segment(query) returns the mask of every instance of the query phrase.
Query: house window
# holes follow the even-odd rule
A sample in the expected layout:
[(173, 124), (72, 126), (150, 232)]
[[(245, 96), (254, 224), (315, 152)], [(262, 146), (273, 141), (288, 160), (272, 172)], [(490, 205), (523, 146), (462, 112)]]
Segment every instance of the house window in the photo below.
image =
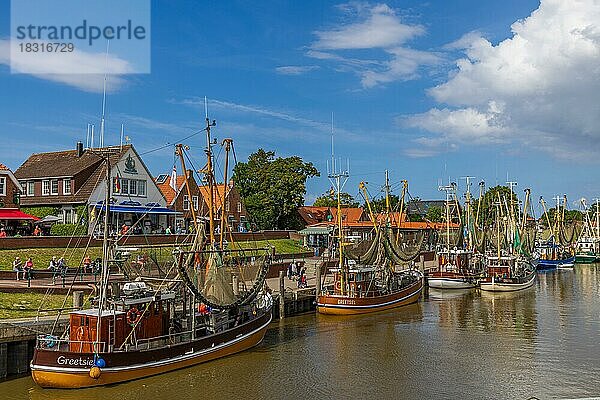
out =
[(238, 202), (237, 205), (237, 211), (239, 214), (242, 210), (242, 207), (241, 202)]
[(45, 196), (49, 195), (50, 193), (50, 182), (49, 180), (46, 180), (42, 181), (42, 195)]
[(50, 181), (51, 185), (50, 190), (51, 188), (50, 194), (53, 195), (58, 195), (58, 180), (56, 179), (54, 179)]
[(228, 212), (230, 211), (230, 202), (228, 201), (226, 201), (225, 206), (225, 211)]
[(0, 196), (6, 196), (6, 177), (0, 177)]
[(189, 199), (188, 195), (184, 195), (183, 200), (183, 210), (187, 210), (186, 211), (190, 209), (190, 206)]
[(35, 194), (35, 182), (31, 181), (27, 182), (27, 192), (26, 190), (27, 196), (34, 196)]
[(146, 196), (146, 181), (142, 180), (139, 180), (138, 183), (138, 191), (137, 189), (138, 196)]
[(129, 194), (135, 196), (137, 195), (137, 180), (130, 180), (129, 183)]
[(71, 209), (64, 209), (63, 212), (63, 219), (65, 224), (69, 224), (73, 223), (73, 210)]
[(126, 179), (122, 178), (121, 181), (121, 193), (124, 194), (129, 194), (129, 179)]
[(63, 194), (66, 195), (70, 195), (71, 193), (71, 180), (67, 178), (65, 179), (63, 179)]
[(20, 185), (21, 183), (22, 193), (26, 194), (27, 183), (24, 181), (19, 181)]
[(194, 210), (198, 211), (198, 196), (192, 196), (192, 202)]

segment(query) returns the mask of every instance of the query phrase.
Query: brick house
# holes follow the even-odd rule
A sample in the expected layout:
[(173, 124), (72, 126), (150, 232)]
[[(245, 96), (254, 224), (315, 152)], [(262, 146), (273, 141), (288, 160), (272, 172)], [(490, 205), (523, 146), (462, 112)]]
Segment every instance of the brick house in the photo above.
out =
[[(58, 207), (58, 216), (61, 223), (74, 223), (78, 222), (77, 207), (86, 206), (90, 216), (89, 233), (93, 232), (96, 224), (91, 224), (92, 220), (97, 222), (103, 207), (106, 183), (106, 171), (104, 162), (93, 150), (111, 150), (115, 152), (109, 157), (111, 166), (111, 217), (109, 221), (113, 232), (118, 231), (123, 224), (130, 226), (135, 224), (140, 232), (148, 233), (162, 231), (167, 225), (167, 217), (173, 213), (166, 208), (166, 200), (154, 182), (149, 171), (132, 145), (117, 146), (100, 149), (84, 149), (80, 141), (74, 150), (32, 154), (16, 171), (15, 175), (22, 187), (21, 205), (32, 207)], [(101, 231), (98, 225), (95, 230)]]
[[(218, 184), (213, 187), (213, 202), (216, 206), (216, 212), (214, 216), (215, 222), (220, 221), (221, 212), (225, 212), (225, 220), (229, 228), (233, 232), (242, 232), (250, 230), (248, 219), (248, 215), (239, 192), (235, 186), (233, 180), (230, 180), (228, 185)], [(202, 202), (200, 210), (201, 217), (208, 218), (209, 212), (208, 200), (210, 197), (210, 190), (208, 185), (199, 186), (202, 197)], [(223, 208), (223, 195), (225, 192), (225, 203)]]
[(191, 170), (187, 170), (187, 177), (190, 186), (191, 200), (187, 190), (185, 176), (181, 175), (176, 176), (175, 183), (172, 183), (173, 175), (162, 174), (155, 178), (156, 183), (166, 200), (169, 209), (182, 213), (169, 218), (169, 226), (176, 232), (184, 231), (185, 232), (189, 231), (190, 226), (193, 226), (193, 221), (192, 206), (198, 217), (202, 201), (200, 190), (194, 178)]
[(0, 228), (3, 228), (8, 236), (12, 236), (16, 234), (26, 235), (31, 231), (31, 227), (30, 223), (38, 219), (19, 210), (20, 206), (21, 186), (15, 176), (9, 168), (0, 163)]

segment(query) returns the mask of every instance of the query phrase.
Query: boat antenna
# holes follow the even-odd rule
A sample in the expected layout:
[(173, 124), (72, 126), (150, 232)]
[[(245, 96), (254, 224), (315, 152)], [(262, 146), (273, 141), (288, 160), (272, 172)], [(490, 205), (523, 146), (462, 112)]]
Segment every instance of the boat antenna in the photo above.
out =
[(106, 85), (107, 81), (108, 63), (108, 56), (110, 40), (107, 40), (107, 45), (105, 57), (105, 69), (103, 83), (103, 92), (102, 107), (102, 111), (100, 131), (100, 147), (104, 147), (104, 142), (105, 120), (106, 96)]
[(122, 149), (123, 144), (124, 132), (124, 125), (122, 122), (121, 126), (120, 137), (120, 148)]
[(86, 148), (89, 148), (89, 143), (90, 129), (90, 125), (88, 122), (86, 132)]
[(93, 149), (94, 147), (94, 138), (95, 124), (91, 124), (91, 142), (90, 149)]

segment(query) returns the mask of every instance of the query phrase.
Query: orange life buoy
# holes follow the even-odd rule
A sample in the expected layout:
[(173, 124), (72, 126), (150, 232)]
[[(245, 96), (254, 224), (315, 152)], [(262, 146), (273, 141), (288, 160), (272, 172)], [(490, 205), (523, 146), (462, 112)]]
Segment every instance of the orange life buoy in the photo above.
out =
[(339, 280), (335, 282), (335, 289), (338, 291), (342, 290), (341, 289), (341, 283)]
[(132, 307), (127, 313), (127, 319), (128, 323), (133, 325), (134, 324), (138, 321), (142, 314), (136, 307)]
[(76, 333), (76, 337), (77, 341), (83, 341), (84, 336), (85, 332), (85, 330), (83, 326), (81, 326), (77, 329)]

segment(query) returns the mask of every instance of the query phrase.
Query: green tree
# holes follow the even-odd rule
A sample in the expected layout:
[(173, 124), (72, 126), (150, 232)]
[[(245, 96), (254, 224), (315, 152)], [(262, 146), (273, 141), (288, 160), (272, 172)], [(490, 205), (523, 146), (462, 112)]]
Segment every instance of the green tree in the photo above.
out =
[(441, 222), (442, 220), (442, 215), (443, 211), (441, 207), (434, 206), (430, 206), (432, 207), (429, 207), (426, 213), (425, 218), (427, 221), (434, 222)]
[[(479, 223), (489, 223), (495, 219), (495, 205), (499, 199), (503, 202), (506, 200), (506, 204), (510, 204), (511, 194), (510, 187), (498, 185), (487, 190), (482, 199), (481, 204), (481, 210), (479, 210)], [(477, 211), (479, 204), (479, 199), (472, 199), (473, 211), (473, 215), (477, 215)], [(516, 194), (512, 191), (512, 196), (513, 204), (518, 204), (518, 199)], [(504, 202), (502, 207), (505, 209)]]
[(303, 205), (306, 192), (306, 180), (311, 177), (319, 176), (319, 171), (310, 163), (304, 162), (298, 155), (285, 158), (275, 157), (275, 152), (259, 149), (254, 153), (250, 155), (247, 162), (238, 163), (235, 167), (233, 177), (252, 221), (256, 224), (259, 229), (296, 229), (302, 226), (296, 210)]
[[(370, 200), (371, 207), (373, 210), (373, 212), (382, 212), (386, 211), (386, 199), (384, 195), (383, 197)], [(399, 206), (400, 200), (399, 196), (392, 194), (389, 195), (390, 209), (392, 211), (399, 211)], [(362, 206), (366, 209), (366, 203)]]
[[(313, 204), (313, 206), (324, 207), (337, 207), (337, 194), (332, 190), (326, 192), (318, 197)], [(353, 196), (344, 192), (340, 192), (340, 200), (342, 207), (353, 207), (351, 208), (359, 207), (359, 202), (355, 200)]]

